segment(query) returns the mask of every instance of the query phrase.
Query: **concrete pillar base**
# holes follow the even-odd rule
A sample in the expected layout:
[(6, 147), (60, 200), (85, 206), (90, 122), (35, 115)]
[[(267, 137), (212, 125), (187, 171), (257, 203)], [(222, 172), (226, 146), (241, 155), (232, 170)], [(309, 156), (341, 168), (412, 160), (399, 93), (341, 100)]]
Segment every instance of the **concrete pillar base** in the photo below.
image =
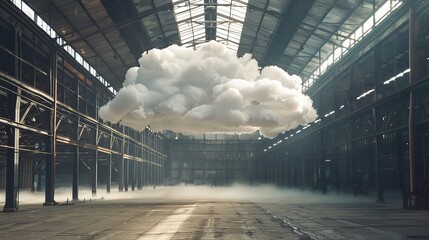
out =
[(51, 202), (45, 202), (44, 201), (43, 206), (52, 206), (57, 205), (57, 202), (55, 201)]
[(3, 210), (3, 212), (17, 212), (19, 208), (18, 207), (8, 208), (4, 207)]

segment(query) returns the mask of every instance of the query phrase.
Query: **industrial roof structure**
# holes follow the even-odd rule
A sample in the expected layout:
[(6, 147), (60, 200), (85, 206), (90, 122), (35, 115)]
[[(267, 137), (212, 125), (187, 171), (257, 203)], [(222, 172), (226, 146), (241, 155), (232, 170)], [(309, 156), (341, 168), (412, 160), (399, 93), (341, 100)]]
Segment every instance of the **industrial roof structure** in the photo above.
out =
[[(121, 86), (127, 69), (138, 64), (138, 60), (143, 52), (156, 48), (161, 49), (175, 44), (196, 48), (202, 43), (212, 40), (224, 43), (240, 56), (246, 53), (251, 53), (261, 66), (276, 65), (290, 73), (299, 75), (303, 80), (304, 89), (308, 88), (324, 71), (384, 18), (403, 2), (390, 0), (269, 0), (265, 1), (251, 0), (151, 0), (144, 1), (134, 0), (81, 0), (45, 1), (27, 0), (26, 3), (34, 10), (34, 14), (41, 17), (39, 25), (46, 25), (52, 37), (59, 38), (58, 43), (65, 48), (95, 74), (115, 93)], [(18, 6), (22, 1), (14, 1)], [(22, 6), (24, 13), (26, 7)]]

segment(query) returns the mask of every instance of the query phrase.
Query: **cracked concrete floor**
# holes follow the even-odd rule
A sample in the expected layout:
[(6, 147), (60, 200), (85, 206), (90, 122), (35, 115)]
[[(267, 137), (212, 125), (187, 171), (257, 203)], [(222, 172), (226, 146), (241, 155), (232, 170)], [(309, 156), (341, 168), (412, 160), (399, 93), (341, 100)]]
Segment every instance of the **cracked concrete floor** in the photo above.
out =
[(406, 210), (387, 205), (372, 203), (340, 204), (266, 204), (246, 202), (191, 202), (175, 202), (153, 203), (143, 202), (135, 200), (101, 200), (71, 205), (60, 205), (48, 207), (37, 205), (23, 205), (17, 213), (0, 213), (0, 239), (137, 239), (146, 240), (181, 239), (363, 239), (429, 239), (429, 213), (425, 211)]

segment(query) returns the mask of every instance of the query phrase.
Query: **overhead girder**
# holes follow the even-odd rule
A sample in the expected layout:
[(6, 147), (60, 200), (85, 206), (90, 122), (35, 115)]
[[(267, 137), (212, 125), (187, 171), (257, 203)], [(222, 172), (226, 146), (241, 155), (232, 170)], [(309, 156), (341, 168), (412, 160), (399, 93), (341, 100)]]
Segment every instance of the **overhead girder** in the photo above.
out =
[(276, 64), (282, 56), (285, 49), (293, 37), (294, 33), (298, 30), (300, 22), (304, 19), (308, 12), (311, 8), (315, 1), (316, 0), (291, 0), (287, 6), (285, 6), (285, 11), (282, 15), (282, 19), (281, 19), (277, 29), (272, 36), (267, 50), (262, 60), (262, 64), (267, 65)]
[[(162, 9), (171, 9), (172, 7), (169, 3), (161, 8), (152, 8), (144, 12), (138, 13), (132, 1), (132, 0), (119, 1), (113, 0), (102, 0), (102, 2), (114, 23), (122, 27), (118, 29), (129, 47), (134, 56), (135, 56), (136, 60), (140, 58), (141, 54), (145, 51), (152, 49), (154, 47), (147, 32), (144, 28), (140, 21), (145, 17), (155, 14)], [(151, 0), (151, 5), (155, 4)]]

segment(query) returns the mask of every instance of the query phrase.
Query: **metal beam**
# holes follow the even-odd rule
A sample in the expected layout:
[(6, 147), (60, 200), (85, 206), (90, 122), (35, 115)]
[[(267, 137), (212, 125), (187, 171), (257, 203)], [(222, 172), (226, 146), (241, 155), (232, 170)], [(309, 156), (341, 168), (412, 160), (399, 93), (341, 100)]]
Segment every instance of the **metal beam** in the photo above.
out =
[(302, 22), (308, 12), (314, 4), (315, 0), (292, 0), (289, 4), (285, 6), (285, 10), (282, 18), (275, 33), (272, 37), (268, 48), (263, 57), (261, 62), (265, 65), (276, 64), (280, 59), (284, 51), (291, 40), (294, 34), (299, 28), (299, 24), (295, 24)]
[[(74, 29), (76, 29), (76, 28), (64, 14), (55, 4), (52, 4), (55, 10), (56, 11), (60, 14), (67, 23), (68, 24)], [(116, 73), (106, 61), (102, 58), (100, 58), (103, 63), (108, 70), (109, 68), (109, 70), (116, 79), (122, 79), (122, 77), (118, 76)], [(95, 50), (95, 48), (90, 44), (89, 43), (87, 39), (83, 38), (82, 41), (88, 46), (92, 49), (97, 56), (101, 56), (101, 54)], [(68, 44), (71, 44), (69, 41)], [(112, 83), (110, 84), (114, 84), (116, 83)], [(75, 32), (77, 32), (76, 30)]]
[[(113, 51), (114, 55), (118, 57), (122, 64), (127, 68), (132, 67), (127, 65), (121, 56), (122, 55), (119, 55), (113, 45), (109, 39), (102, 30), (92, 16), (88, 11), (88, 10), (84, 5), (82, 1), (77, 1), (88, 17), (89, 19), (90, 17), (93, 26), (97, 26), (96, 27), (98, 31), (97, 32), (101, 33), (101, 34), (108, 44)], [(95, 52), (94, 48), (93, 51)], [(79, 34), (80, 36), (80, 33)]]

